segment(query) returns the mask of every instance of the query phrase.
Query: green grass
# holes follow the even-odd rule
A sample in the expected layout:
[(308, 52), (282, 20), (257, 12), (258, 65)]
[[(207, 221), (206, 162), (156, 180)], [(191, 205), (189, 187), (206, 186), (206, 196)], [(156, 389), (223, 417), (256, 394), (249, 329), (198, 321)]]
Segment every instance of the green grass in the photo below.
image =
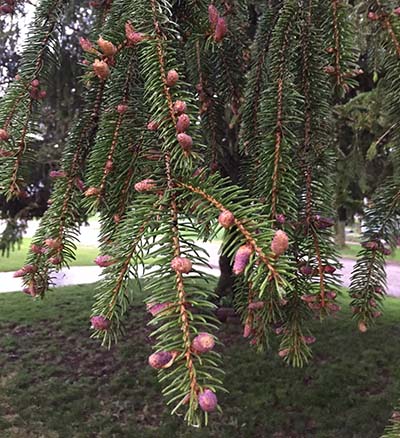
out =
[(276, 355), (276, 344), (271, 352), (261, 355), (255, 354), (242, 337), (240, 326), (232, 324), (221, 326), (220, 337), (225, 345), (222, 351), (225, 363), (227, 394), (218, 395), (225, 413), (211, 415), (211, 427), (203, 430), (187, 429), (179, 418), (171, 417), (163, 401), (154, 371), (147, 366), (147, 357), (151, 350), (148, 339), (147, 316), (139, 299), (132, 307), (127, 328), (127, 337), (109, 351), (101, 348), (96, 341), (91, 340), (88, 321), (95, 286), (77, 286), (57, 289), (43, 301), (33, 301), (22, 293), (0, 294), (0, 437), (6, 437), (141, 437), (179, 437), (310, 438), (376, 438), (380, 436), (400, 395), (400, 352), (398, 339), (400, 335), (400, 300), (388, 299), (385, 316), (366, 334), (359, 333), (351, 321), (346, 298), (341, 299), (344, 309), (338, 317), (321, 324), (315, 321), (311, 324), (317, 339), (312, 362), (303, 369), (290, 369)]
[[(31, 241), (32, 240), (28, 238), (24, 238), (22, 244), (20, 248), (16, 248), (14, 252), (13, 250), (8, 257), (6, 256), (2, 257), (0, 253), (0, 272), (14, 271), (22, 267), (25, 262)], [(71, 266), (88, 266), (95, 265), (93, 261), (98, 254), (98, 250), (96, 246), (91, 246), (79, 245), (77, 251), (76, 260), (71, 263)]]
[[(340, 255), (343, 257), (351, 258), (355, 259), (361, 247), (359, 244), (348, 244), (344, 249), (340, 251)], [(400, 250), (399, 252), (398, 250), (393, 252), (390, 256), (386, 257), (387, 262), (400, 262)]]

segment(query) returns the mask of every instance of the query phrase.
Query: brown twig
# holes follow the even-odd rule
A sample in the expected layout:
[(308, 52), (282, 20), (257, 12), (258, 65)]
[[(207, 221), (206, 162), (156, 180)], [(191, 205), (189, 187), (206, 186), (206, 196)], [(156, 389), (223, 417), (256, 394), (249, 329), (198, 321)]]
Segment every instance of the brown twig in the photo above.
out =
[(284, 79), (286, 64), (285, 56), (290, 42), (289, 36), (290, 26), (293, 20), (289, 20), (289, 26), (284, 33), (283, 42), (280, 52), (280, 57), (278, 70), (277, 87), (277, 108), (275, 128), (274, 160), (271, 194), (271, 217), (275, 219), (277, 212), (278, 185), (279, 173), (279, 167), (281, 155), (281, 150), (283, 135), (282, 129), (283, 117), (283, 101)]
[[(192, 355), (189, 316), (187, 309), (187, 299), (182, 274), (176, 271), (176, 285), (177, 287), (183, 338), (184, 344), (184, 356), (186, 360), (186, 366), (189, 373), (190, 389), (191, 399), (195, 397), (198, 390), (198, 386), (194, 364)], [(171, 121), (175, 127), (176, 119), (173, 108), (173, 102), (166, 79), (165, 57), (162, 42), (164, 36), (157, 19), (156, 5), (154, 0), (150, 0), (153, 16), (153, 22), (156, 35), (157, 52), (159, 63), (160, 73), (163, 84), (163, 91), (168, 105)], [(175, 198), (175, 194), (172, 190), (171, 195), (171, 219), (172, 241), (175, 257), (179, 257), (181, 253), (180, 247), (178, 223), (178, 211)], [(174, 188), (170, 159), (170, 152), (164, 153), (164, 160), (166, 171), (168, 189), (173, 190)]]
[(380, 17), (383, 28), (386, 28), (392, 41), (398, 57), (400, 57), (400, 43), (398, 39), (388, 16), (384, 9), (384, 8), (380, 0), (375, 0), (376, 5), (377, 5), (381, 12), (381, 16)]
[[(234, 220), (235, 225), (244, 237), (247, 243), (250, 244), (257, 255), (260, 259), (267, 267), (270, 272), (271, 276), (277, 280), (281, 278), (276, 270), (272, 265), (268, 257), (260, 247), (258, 246), (256, 241), (251, 233), (243, 224), (240, 220), (235, 217)], [(225, 211), (226, 209), (223, 204), (207, 193), (203, 190), (199, 188), (192, 185), (181, 182), (177, 182), (177, 185), (187, 189), (192, 192), (199, 195), (206, 200), (220, 211)]]

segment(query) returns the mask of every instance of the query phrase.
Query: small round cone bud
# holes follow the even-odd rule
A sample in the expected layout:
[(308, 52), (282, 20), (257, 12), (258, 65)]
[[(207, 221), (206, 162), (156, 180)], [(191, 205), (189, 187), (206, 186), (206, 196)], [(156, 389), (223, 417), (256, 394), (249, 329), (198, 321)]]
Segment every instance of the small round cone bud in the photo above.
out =
[(111, 321), (103, 316), (93, 316), (90, 320), (93, 328), (97, 330), (99, 330), (103, 331), (108, 330), (111, 324)]
[(243, 333), (243, 337), (246, 338), (250, 337), (250, 336), (252, 333), (252, 328), (250, 324), (246, 323), (244, 326)]
[(312, 344), (316, 342), (316, 338), (313, 336), (304, 336), (303, 339), (304, 343), (308, 345)]
[(16, 278), (20, 278), (24, 276), (25, 276), (26, 273), (23, 268), (22, 268), (18, 270), (13, 273), (13, 277)]
[(337, 295), (336, 292), (332, 291), (326, 291), (326, 297), (329, 299), (335, 299)]
[(167, 74), (166, 81), (167, 86), (172, 87), (177, 83), (179, 79), (179, 75), (177, 71), (173, 69), (171, 70), (169, 70)]
[(190, 119), (187, 114), (182, 114), (178, 116), (178, 117), (176, 125), (176, 129), (179, 133), (183, 133), (184, 132), (189, 128), (190, 124)]
[(106, 174), (110, 173), (112, 171), (113, 167), (113, 161), (111, 160), (107, 160), (105, 166), (105, 168), (104, 169)]
[(208, 16), (209, 22), (211, 25), (214, 29), (217, 24), (219, 16), (219, 13), (216, 7), (212, 4), (211, 3), (208, 7)]
[(49, 177), (52, 178), (62, 178), (66, 176), (66, 173), (64, 171), (60, 170), (54, 170), (49, 172)]
[(193, 340), (192, 343), (192, 347), (195, 352), (199, 354), (204, 353), (211, 351), (214, 347), (215, 346), (215, 342), (214, 337), (210, 334), (202, 332), (203, 333), (199, 333)]
[(109, 76), (110, 72), (110, 70), (108, 64), (104, 61), (97, 59), (96, 59), (93, 64), (93, 70), (95, 74), (99, 79), (104, 80)]
[(149, 356), (148, 361), (149, 364), (152, 368), (157, 369), (161, 369), (170, 367), (172, 364), (174, 359), (174, 355), (170, 352), (164, 351), (160, 351), (162, 352), (156, 352)]
[(235, 256), (233, 268), (233, 273), (236, 275), (243, 273), (249, 261), (251, 255), (253, 251), (252, 246), (247, 244), (242, 246), (238, 249), (238, 250)]
[(358, 328), (361, 333), (365, 333), (368, 329), (367, 330), (367, 326), (364, 321), (360, 321), (358, 324)]
[(33, 297), (37, 296), (39, 292), (39, 291), (35, 284), (33, 283), (28, 286), (28, 287), (23, 289), (22, 291), (26, 294), (31, 295)]
[(134, 45), (139, 43), (144, 40), (144, 36), (142, 33), (138, 32), (135, 31), (132, 25), (129, 22), (125, 24), (125, 34), (129, 45)]
[(75, 181), (75, 186), (82, 192), (84, 191), (85, 185), (84, 187), (84, 183), (80, 178), (76, 178)]
[(32, 99), (39, 99), (39, 89), (37, 88), (31, 88), (29, 93)]
[(217, 398), (214, 392), (208, 389), (206, 389), (201, 393), (199, 394), (198, 399), (199, 405), (201, 409), (205, 412), (212, 412), (216, 409), (218, 402)]
[(276, 221), (280, 224), (284, 224), (286, 222), (286, 218), (284, 214), (277, 214), (276, 217)]
[(315, 215), (314, 220), (315, 226), (319, 229), (325, 229), (333, 226), (335, 223), (334, 219), (327, 217), (323, 217), (319, 215)]
[(334, 266), (330, 265), (325, 265), (324, 268), (324, 272), (328, 274), (333, 274), (336, 270), (336, 268)]
[(227, 28), (226, 21), (224, 17), (219, 17), (217, 21), (217, 23), (215, 27), (214, 38), (215, 41), (218, 42), (222, 41), (225, 36), (227, 32)]
[(146, 307), (148, 312), (153, 316), (154, 316), (168, 309), (171, 305), (171, 303), (167, 302), (165, 303), (148, 303)]
[(221, 212), (218, 218), (218, 221), (221, 226), (226, 229), (229, 229), (234, 223), (235, 219), (233, 213), (227, 210), (225, 210)]
[(50, 263), (54, 265), (58, 265), (61, 264), (62, 260), (61, 257), (57, 256), (53, 257), (52, 256), (49, 260)]
[(159, 126), (157, 122), (153, 121), (149, 121), (147, 125), (147, 129), (150, 131), (157, 131)]
[(186, 111), (187, 107), (186, 103), (184, 101), (178, 100), (174, 103), (173, 108), (174, 112), (178, 114), (184, 113)]
[(154, 189), (156, 185), (154, 180), (152, 179), (145, 179), (139, 182), (134, 185), (135, 190), (140, 193), (150, 191)]
[(13, 152), (5, 149), (0, 148), (0, 157), (11, 157), (13, 154)]
[(369, 242), (364, 242), (360, 245), (366, 249), (373, 250), (377, 250), (379, 247), (379, 243), (375, 241), (367, 241)]
[(117, 107), (117, 111), (119, 114), (123, 114), (128, 110), (128, 106), (124, 104), (119, 104)]
[(379, 20), (379, 15), (377, 13), (370, 11), (368, 14), (368, 19), (372, 21), (376, 21)]
[(93, 46), (91, 42), (87, 39), (82, 37), (80, 39), (79, 37), (79, 42), (82, 49), (86, 52), (92, 52), (93, 50)]
[(49, 238), (44, 241), (44, 242), (46, 246), (52, 249), (57, 250), (61, 248), (62, 246), (62, 244), (60, 240), (56, 239)]
[(117, 49), (112, 42), (111, 42), (100, 37), (97, 42), (98, 45), (103, 54), (110, 57), (115, 55), (117, 51)]
[(94, 187), (90, 187), (84, 192), (84, 196), (86, 197), (97, 196), (100, 194), (100, 190), (98, 188)]
[(321, 308), (321, 303), (317, 302), (310, 302), (312, 303), (308, 303), (309, 308), (314, 311), (319, 311)]
[(285, 232), (281, 230), (276, 230), (275, 234), (271, 243), (271, 250), (275, 253), (276, 257), (281, 255), (288, 249), (289, 243), (288, 237), (286, 233)]
[(289, 349), (282, 349), (284, 350), (280, 350), (278, 353), (279, 357), (284, 358), (289, 354)]
[(0, 8), (1, 12), (5, 14), (10, 14), (14, 13), (14, 8), (10, 5), (2, 5)]
[(177, 136), (177, 138), (178, 142), (184, 151), (190, 151), (192, 147), (193, 143), (193, 141), (192, 137), (185, 133), (179, 133)]
[(332, 312), (334, 313), (339, 311), (341, 310), (341, 306), (335, 303), (328, 302), (327, 304), (326, 302), (326, 307)]
[(192, 269), (192, 263), (190, 259), (183, 257), (175, 257), (171, 262), (171, 268), (175, 271), (179, 273), (185, 273), (185, 274), (189, 273)]
[(101, 255), (97, 257), (96, 257), (94, 261), (99, 267), (106, 267), (111, 266), (114, 262), (112, 257), (108, 255)]
[(0, 129), (0, 141), (7, 141), (9, 139), (9, 135), (7, 131), (4, 129)]
[(308, 276), (312, 274), (313, 272), (313, 270), (311, 266), (309, 265), (302, 265), (299, 270), (302, 275)]
[(256, 301), (254, 302), (253, 302), (248, 305), (248, 309), (251, 310), (259, 310), (265, 307), (265, 302), (261, 301)]
[(37, 266), (35, 265), (25, 265), (22, 269), (24, 270), (26, 274), (35, 274), (33, 273), (37, 272)]
[(35, 88), (39, 87), (40, 83), (41, 82), (37, 79), (35, 79), (31, 81), (31, 86)]
[(330, 75), (336, 74), (335, 73), (336, 71), (334, 66), (329, 65), (329, 66), (324, 67), (324, 72)]
[(30, 248), (31, 252), (38, 255), (40, 254), (44, 254), (46, 251), (47, 250), (43, 247), (35, 244), (32, 244)]
[(47, 91), (45, 90), (41, 90), (39, 93), (38, 98), (41, 99), (45, 99), (47, 95)]

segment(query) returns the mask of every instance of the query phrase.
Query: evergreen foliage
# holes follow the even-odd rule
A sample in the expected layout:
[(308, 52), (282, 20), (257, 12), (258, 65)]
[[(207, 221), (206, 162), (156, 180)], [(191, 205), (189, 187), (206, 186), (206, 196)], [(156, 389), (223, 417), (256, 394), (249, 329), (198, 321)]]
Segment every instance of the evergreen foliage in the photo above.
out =
[[(280, 336), (279, 356), (292, 366), (302, 366), (311, 356), (310, 344), (315, 341), (306, 324), (313, 317), (322, 319), (341, 310), (334, 300), (339, 292), (338, 261), (333, 243), (335, 154), (334, 105), (353, 91), (358, 74), (353, 18), (355, 9), (348, 2), (336, 0), (271, 1), (261, 4), (237, 0), (206, 2), (154, 0), (90, 2), (95, 19), (91, 33), (80, 41), (84, 52), (82, 85), (85, 89), (82, 108), (69, 133), (60, 170), (56, 172), (51, 203), (34, 238), (26, 265), (16, 274), (23, 277), (26, 293), (42, 299), (52, 284), (52, 275), (74, 259), (80, 224), (86, 215), (99, 212), (101, 225), (101, 254), (95, 262), (104, 269), (93, 307), (93, 335), (109, 347), (124, 332), (124, 319), (129, 317), (133, 281), (137, 283), (143, 274), (146, 279), (146, 305), (152, 317), (154, 352), (148, 364), (158, 370), (165, 395), (173, 413), (183, 414), (187, 423), (197, 426), (208, 422), (208, 414), (219, 406), (215, 394), (223, 390), (221, 360), (217, 339), (216, 294), (210, 289), (206, 254), (191, 236), (196, 234), (204, 241), (211, 240), (221, 226), (226, 229), (221, 253), (230, 261), (234, 276), (234, 301), (244, 326), (244, 336), (260, 351), (268, 347), (270, 334)], [(354, 272), (350, 291), (359, 328), (362, 332), (379, 314), (384, 294), (384, 257), (386, 246), (394, 248), (398, 235), (399, 167), (397, 106), (400, 45), (398, 41), (399, 18), (391, 2), (374, 1), (366, 12), (372, 25), (379, 27), (384, 63), (385, 111), (392, 124), (394, 174), (379, 191), (367, 213), (364, 246)], [(38, 109), (51, 68), (58, 65), (55, 31), (62, 15), (64, 2), (40, 1), (18, 75), (0, 103), (1, 192), (11, 200), (24, 190), (24, 166), (30, 166), (29, 138), (37, 126)], [(250, 18), (256, 21), (255, 35), (250, 29)]]

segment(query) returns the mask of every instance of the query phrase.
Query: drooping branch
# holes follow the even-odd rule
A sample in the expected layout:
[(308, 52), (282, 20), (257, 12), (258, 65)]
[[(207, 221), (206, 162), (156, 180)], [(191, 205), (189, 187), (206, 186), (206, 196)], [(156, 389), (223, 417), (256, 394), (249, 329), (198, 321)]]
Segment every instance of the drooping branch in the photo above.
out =
[[(280, 276), (273, 266), (268, 256), (267, 256), (262, 248), (258, 246), (256, 239), (243, 223), (243, 222), (235, 217), (233, 222), (245, 239), (247, 243), (249, 243), (256, 253), (262, 262), (263, 262), (270, 272), (271, 277), (278, 281), (280, 280)], [(186, 189), (200, 196), (206, 200), (221, 212), (228, 210), (223, 204), (200, 188), (196, 187), (192, 185), (181, 182), (177, 182), (177, 185)]]

